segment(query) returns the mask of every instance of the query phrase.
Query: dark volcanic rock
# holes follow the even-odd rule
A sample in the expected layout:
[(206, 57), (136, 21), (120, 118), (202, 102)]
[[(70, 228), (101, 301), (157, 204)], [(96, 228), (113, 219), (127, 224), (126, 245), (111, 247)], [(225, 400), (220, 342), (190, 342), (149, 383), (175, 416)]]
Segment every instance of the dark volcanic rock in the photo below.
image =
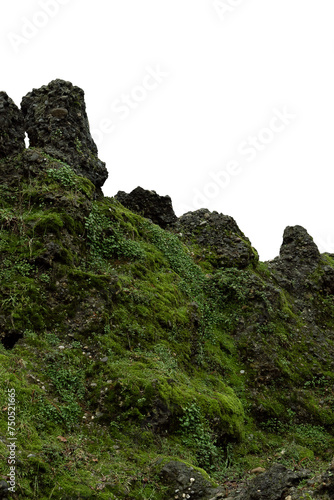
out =
[[(330, 266), (324, 266), (323, 269), (324, 273), (321, 278), (321, 287), (324, 293), (334, 295), (334, 269)], [(332, 258), (333, 258), (333, 254), (326, 254), (328, 255)]]
[(65, 81), (57, 79), (38, 89), (34, 89), (23, 98), (21, 106), (31, 147), (39, 147), (52, 156), (69, 164), (78, 174), (91, 180), (96, 187), (100, 188), (108, 177), (108, 173), (104, 163), (97, 158), (98, 151), (90, 132), (86, 110), (83, 90)]
[(283, 279), (279, 279), (281, 285), (288, 289), (295, 290), (303, 289), (308, 282), (306, 279), (315, 269), (318, 265), (321, 259), (320, 253), (312, 238), (303, 227), (298, 225), (293, 227), (288, 226), (285, 230), (283, 236), (283, 242), (280, 249), (280, 255), (270, 263), (269, 267), (281, 274)]
[(154, 191), (146, 190), (140, 187), (136, 187), (132, 192), (128, 194), (122, 191), (119, 191), (114, 198), (121, 203), (127, 208), (134, 212), (152, 220), (156, 224), (163, 228), (166, 228), (166, 226), (174, 223), (177, 219), (172, 206), (171, 198), (168, 196), (160, 196)]
[(0, 482), (0, 498), (4, 499), (6, 498), (8, 494), (8, 490), (9, 486), (7, 482), (3, 480), (1, 481)]
[(315, 493), (316, 496), (321, 498), (326, 497), (332, 500), (334, 499), (334, 461), (333, 459), (330, 469), (325, 472), (322, 476), (321, 479), (321, 483), (319, 487), (317, 489)]
[(281, 464), (275, 464), (266, 472), (257, 476), (243, 492), (235, 498), (238, 500), (280, 500), (285, 498), (289, 492), (289, 488), (299, 484), (304, 479), (309, 477), (310, 473), (304, 470), (300, 471), (295, 471), (289, 470)]
[(288, 267), (302, 266), (305, 269), (313, 269), (318, 263), (320, 259), (320, 253), (312, 238), (304, 228), (298, 225), (296, 226), (288, 226), (285, 230), (283, 236), (283, 242), (280, 251), (280, 260)]
[(176, 461), (171, 461), (163, 466), (160, 474), (164, 483), (169, 487), (169, 498), (180, 499), (186, 498), (195, 500), (199, 499), (206, 500), (214, 500), (223, 497), (223, 489), (214, 487), (202, 474), (184, 463)]
[(173, 226), (173, 231), (181, 233), (184, 239), (190, 241), (208, 249), (212, 255), (205, 255), (205, 258), (209, 258), (214, 265), (218, 267), (234, 267), (242, 269), (247, 267), (250, 264), (255, 264), (258, 260), (258, 256), (256, 250), (252, 248), (250, 241), (241, 231), (233, 218), (219, 213), (215, 211), (211, 212), (207, 209), (200, 209), (193, 212), (189, 212), (181, 216)]
[(9, 156), (17, 154), (25, 149), (25, 145), (24, 138), (25, 138), (24, 119), (22, 113), (9, 96), (4, 92), (0, 92), (0, 159)]

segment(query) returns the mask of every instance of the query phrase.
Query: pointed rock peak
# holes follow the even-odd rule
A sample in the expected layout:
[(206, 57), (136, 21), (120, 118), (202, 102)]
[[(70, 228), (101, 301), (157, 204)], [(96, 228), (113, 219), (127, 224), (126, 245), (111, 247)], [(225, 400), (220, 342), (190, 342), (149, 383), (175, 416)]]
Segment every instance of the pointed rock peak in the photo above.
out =
[(287, 226), (283, 235), (283, 242), (280, 249), (280, 259), (287, 261), (301, 261), (305, 264), (311, 264), (316, 265), (320, 258), (320, 253), (317, 246), (314, 242), (312, 237), (308, 233), (302, 226), (297, 225), (295, 226)]
[(282, 244), (280, 250), (280, 255), (269, 263), (269, 267), (277, 273), (276, 278), (282, 287), (301, 296), (307, 287), (313, 285), (309, 280), (310, 276), (319, 264), (321, 256), (317, 246), (314, 242), (312, 237), (308, 233), (302, 226), (297, 225), (295, 226), (288, 226), (284, 231)]
[(98, 151), (90, 132), (84, 97), (84, 91), (80, 88), (67, 81), (57, 79), (38, 89), (34, 89), (22, 99), (21, 108), (24, 116), (26, 130), (32, 147), (39, 147), (51, 155), (69, 164), (77, 173), (90, 179), (96, 187), (101, 187), (109, 175), (104, 163), (97, 158)]
[(23, 116), (20, 110), (6, 92), (1, 91), (0, 94), (0, 159), (17, 154), (25, 149), (25, 144), (24, 140), (25, 136), (24, 121)]

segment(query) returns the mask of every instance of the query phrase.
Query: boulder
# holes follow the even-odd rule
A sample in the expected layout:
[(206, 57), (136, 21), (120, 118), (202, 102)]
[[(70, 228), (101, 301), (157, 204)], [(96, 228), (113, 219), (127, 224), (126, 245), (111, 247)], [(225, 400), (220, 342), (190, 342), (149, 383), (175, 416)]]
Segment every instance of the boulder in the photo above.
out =
[(0, 159), (6, 157), (18, 154), (25, 149), (25, 141), (24, 143), (25, 136), (24, 119), (20, 110), (6, 93), (7, 92), (0, 92)]
[(164, 465), (161, 470), (160, 475), (164, 484), (169, 487), (168, 492), (168, 498), (178, 499), (180, 500), (186, 498), (190, 500), (215, 500), (219, 498), (223, 498), (225, 490), (215, 487), (214, 483), (205, 477), (205, 473), (182, 462), (173, 460)]
[(173, 227), (173, 231), (181, 234), (183, 239), (197, 244), (205, 250), (202, 258), (208, 259), (216, 267), (233, 267), (241, 269), (245, 268), (251, 264), (255, 264), (258, 260), (258, 255), (255, 249), (251, 245), (250, 241), (242, 232), (233, 218), (229, 216), (221, 214), (215, 211), (211, 212), (207, 209), (200, 209), (193, 212), (189, 212), (179, 217)]
[(152, 222), (165, 229), (169, 225), (174, 223), (177, 219), (172, 206), (171, 198), (168, 196), (160, 196), (154, 191), (148, 190), (138, 187), (128, 194), (122, 191), (119, 191), (114, 198), (127, 208), (132, 211), (152, 220)]
[(69, 82), (57, 79), (38, 89), (34, 89), (22, 99), (21, 107), (31, 147), (36, 147), (40, 148), (52, 156), (70, 165), (77, 174), (88, 178), (97, 188), (101, 188), (108, 176), (105, 163), (97, 158), (98, 153), (96, 145), (90, 133), (89, 124), (86, 112), (83, 90)]
[(307, 470), (295, 471), (290, 470), (281, 464), (275, 464), (266, 472), (259, 475), (254, 479), (250, 483), (241, 494), (236, 497), (235, 500), (280, 500), (286, 498), (289, 493), (289, 488), (298, 485), (303, 480), (309, 477), (310, 473)]

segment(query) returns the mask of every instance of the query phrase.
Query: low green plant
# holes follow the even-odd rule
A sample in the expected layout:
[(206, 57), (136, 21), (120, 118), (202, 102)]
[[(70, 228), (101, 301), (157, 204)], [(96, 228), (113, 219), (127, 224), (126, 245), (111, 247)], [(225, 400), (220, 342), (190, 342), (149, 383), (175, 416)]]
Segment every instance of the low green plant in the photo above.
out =
[(21, 215), (19, 215), (12, 210), (13, 209), (4, 208), (0, 210), (0, 226), (1, 230), (9, 229), (14, 232), (18, 233), (22, 231), (23, 221), (23, 219)]
[(306, 388), (312, 388), (325, 387), (329, 385), (329, 380), (324, 376), (314, 376), (309, 380), (305, 381), (304, 386)]
[(39, 278), (41, 281), (47, 284), (50, 283), (51, 279), (51, 278), (50, 274), (44, 273), (40, 275)]
[(314, 450), (320, 450), (325, 448), (328, 444), (328, 434), (323, 427), (318, 425), (304, 424), (298, 424), (293, 427), (293, 432), (299, 439), (303, 445), (308, 447)]
[(36, 427), (43, 430), (51, 426), (63, 425), (68, 432), (73, 429), (75, 425), (79, 423), (79, 418), (82, 413), (81, 407), (74, 401), (70, 401), (65, 404), (54, 403), (45, 396), (38, 396), (36, 400), (36, 419), (37, 417)]
[(204, 468), (210, 470), (215, 468), (215, 463), (219, 455), (218, 450), (215, 443), (215, 439), (207, 421), (203, 416), (200, 409), (195, 402), (183, 409), (183, 415), (179, 418), (180, 426), (180, 432), (182, 435), (184, 444), (195, 450), (198, 463), (199, 466)]
[(45, 338), (48, 343), (53, 346), (57, 346), (60, 344), (60, 340), (58, 336), (53, 332), (46, 332), (44, 335)]
[(65, 401), (70, 402), (76, 399), (82, 400), (85, 394), (84, 375), (84, 371), (70, 366), (66, 366), (63, 359), (58, 360), (60, 361), (53, 361), (53, 363), (48, 366), (46, 372), (53, 384), (59, 396)]
[(197, 296), (203, 293), (202, 287), (205, 280), (204, 274), (201, 268), (197, 265), (196, 265), (186, 249), (179, 240), (177, 236), (162, 229), (158, 226), (145, 221), (143, 225), (150, 239), (154, 244), (163, 254), (168, 261), (171, 267), (182, 279), (181, 287), (191, 296)]
[(99, 208), (98, 204), (94, 204), (90, 214), (86, 219), (85, 226), (87, 234), (87, 238), (93, 254), (101, 258), (108, 259), (116, 256), (120, 258), (133, 259), (142, 259), (145, 255), (144, 251), (139, 243), (131, 239), (125, 237), (120, 225), (118, 222), (111, 222), (102, 212)]
[(47, 174), (51, 179), (55, 180), (60, 183), (66, 188), (71, 189), (75, 188), (76, 184), (76, 177), (74, 172), (72, 168), (68, 165), (60, 162), (59, 166), (56, 168), (51, 168), (47, 170)]

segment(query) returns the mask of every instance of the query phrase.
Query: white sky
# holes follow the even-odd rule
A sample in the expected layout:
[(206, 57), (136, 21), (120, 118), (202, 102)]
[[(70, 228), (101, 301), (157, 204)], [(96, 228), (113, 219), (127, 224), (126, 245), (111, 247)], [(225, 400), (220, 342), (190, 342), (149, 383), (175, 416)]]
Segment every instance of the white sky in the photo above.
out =
[(119, 190), (130, 191), (139, 185), (171, 196), (176, 215), (203, 207), (232, 216), (260, 254), (261, 261), (278, 256), (284, 228), (288, 225), (300, 224), (308, 230), (322, 251), (334, 252), (333, 199), (334, 72), (333, 67), (334, 32), (333, 28), (334, 0), (140, 0), (12, 0), (3, 7), (0, 21), (2, 66), (0, 90), (5, 90), (18, 105), (26, 93), (57, 78), (68, 80), (84, 89), (91, 130), (99, 148), (99, 158), (107, 163), (109, 178), (102, 191), (110, 197)]

